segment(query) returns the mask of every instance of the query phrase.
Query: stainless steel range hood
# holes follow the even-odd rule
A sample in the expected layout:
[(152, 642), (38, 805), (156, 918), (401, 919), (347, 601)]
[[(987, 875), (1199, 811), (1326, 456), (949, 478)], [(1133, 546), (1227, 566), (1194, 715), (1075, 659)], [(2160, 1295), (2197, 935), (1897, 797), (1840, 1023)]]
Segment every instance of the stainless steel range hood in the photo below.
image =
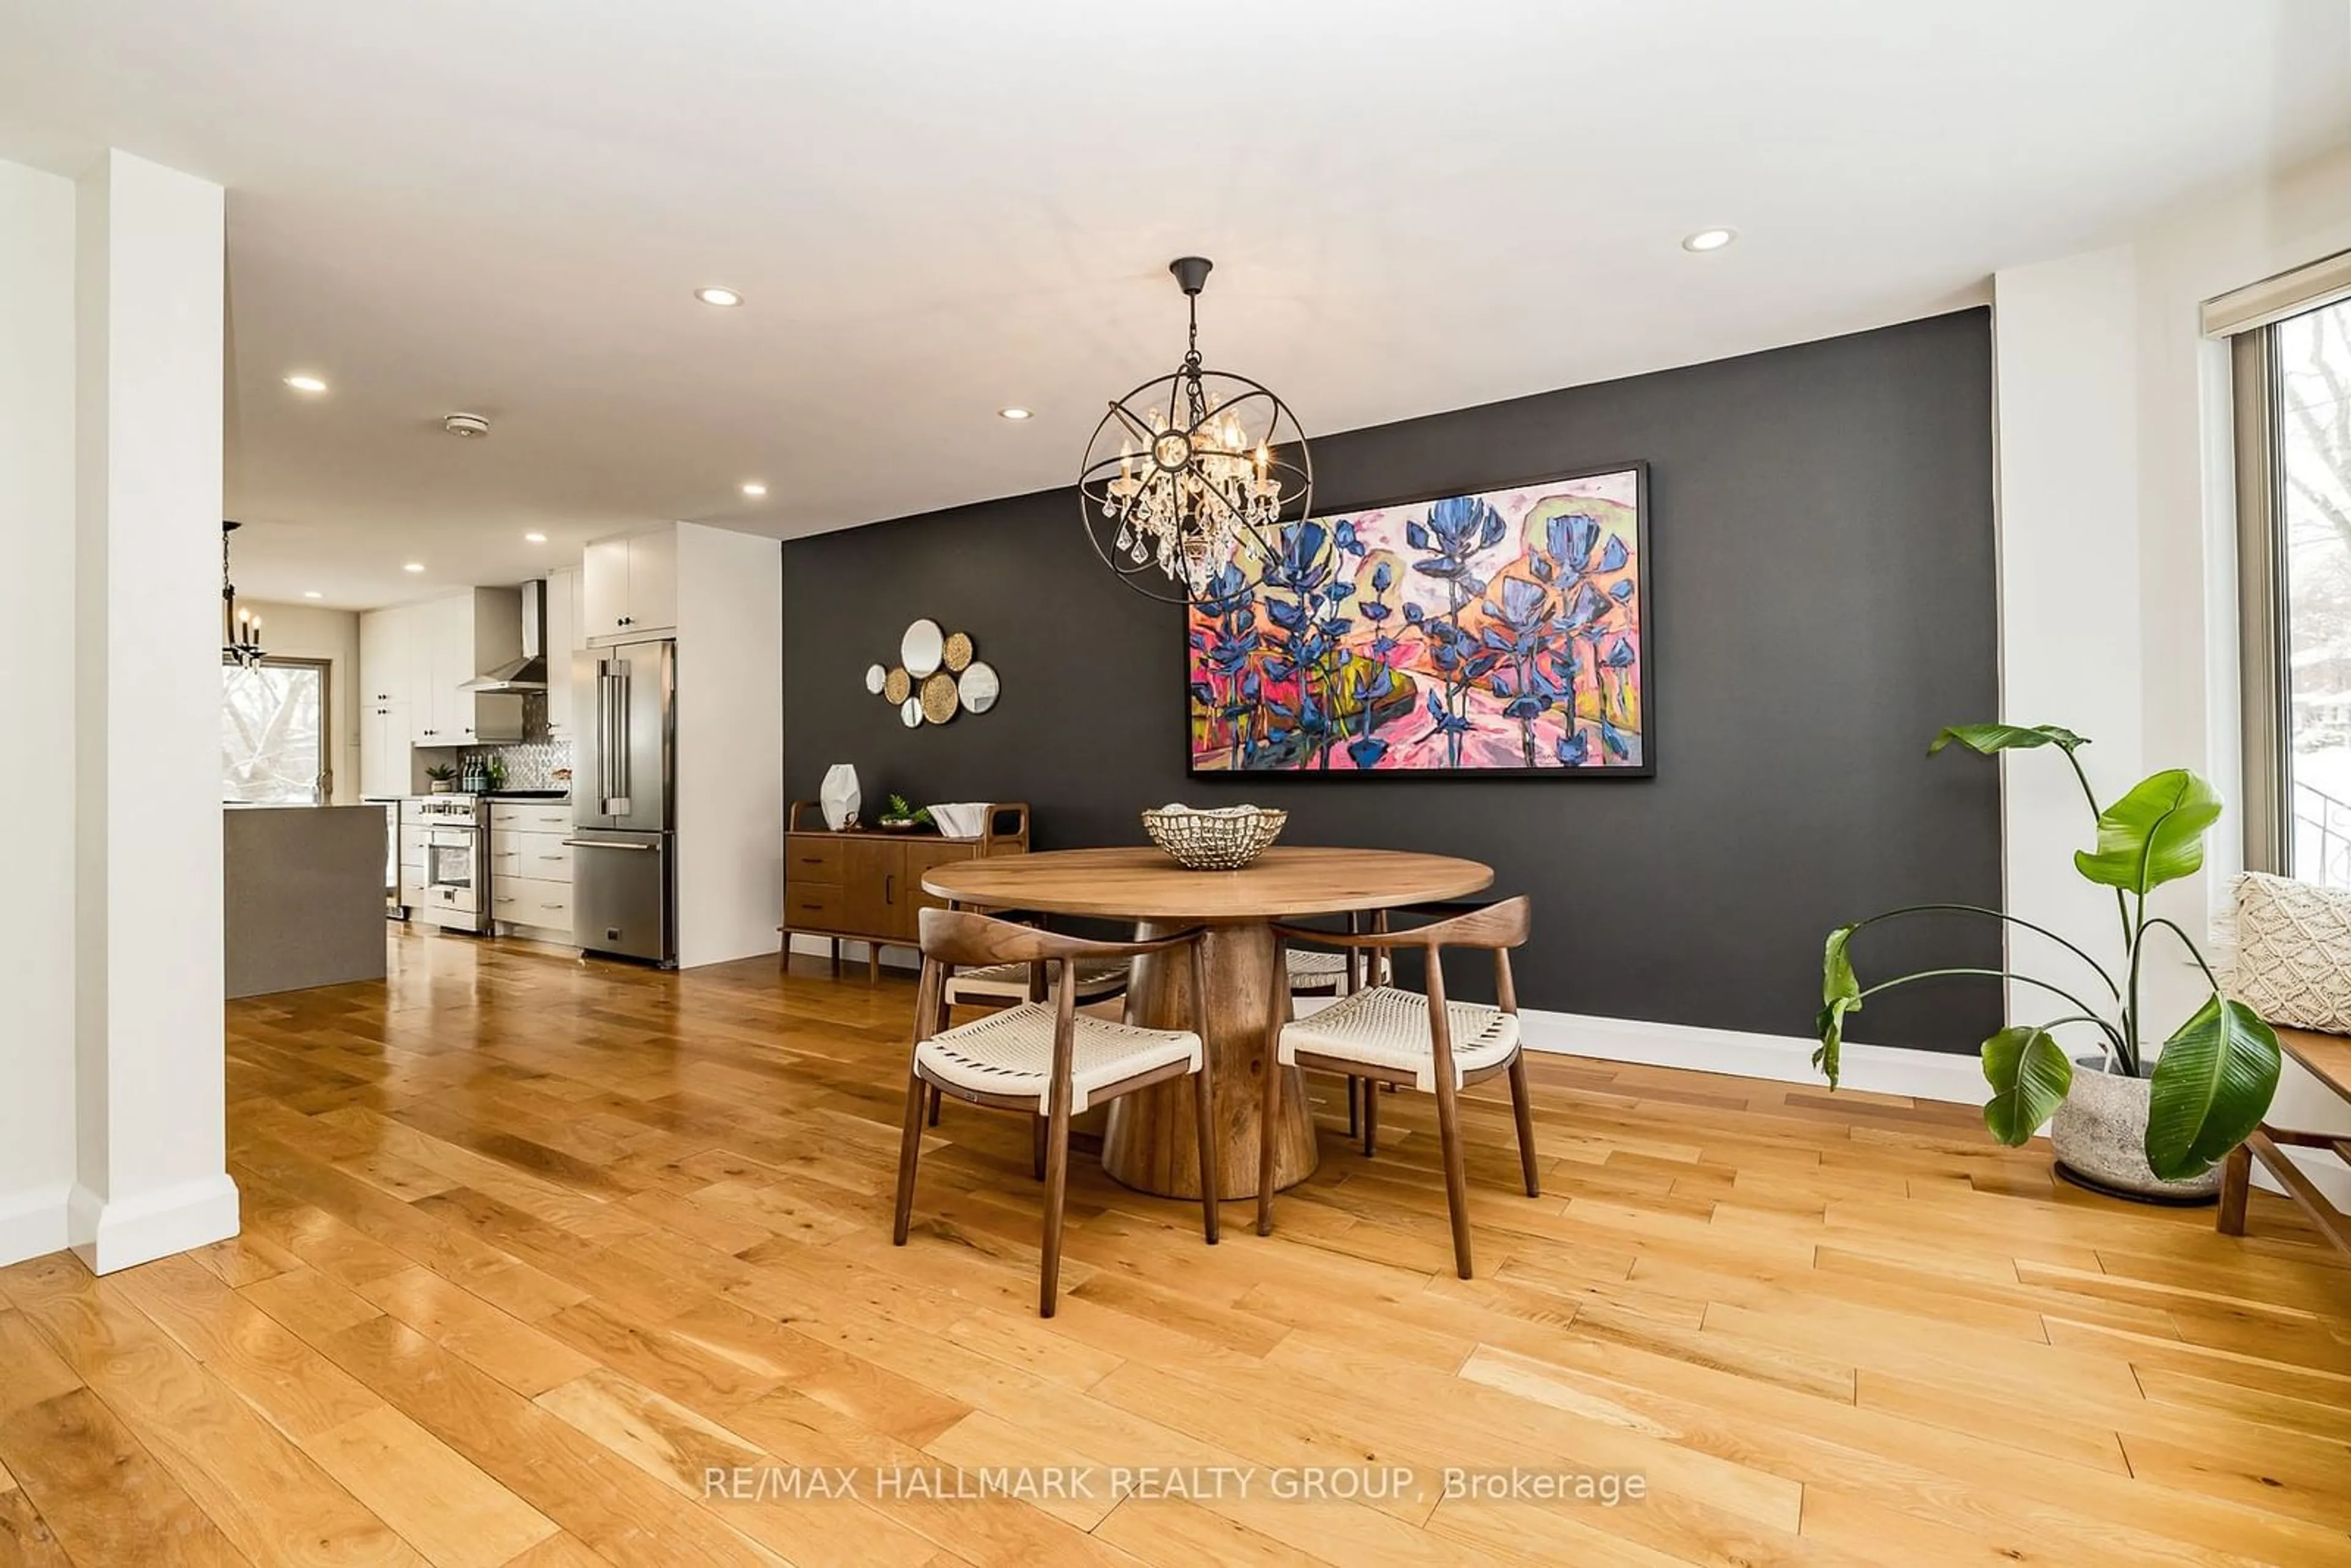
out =
[(545, 653), (545, 580), (530, 580), (521, 584), (521, 632), (523, 657), (497, 667), (462, 684), (459, 689), (475, 693), (507, 693), (545, 692), (548, 684)]

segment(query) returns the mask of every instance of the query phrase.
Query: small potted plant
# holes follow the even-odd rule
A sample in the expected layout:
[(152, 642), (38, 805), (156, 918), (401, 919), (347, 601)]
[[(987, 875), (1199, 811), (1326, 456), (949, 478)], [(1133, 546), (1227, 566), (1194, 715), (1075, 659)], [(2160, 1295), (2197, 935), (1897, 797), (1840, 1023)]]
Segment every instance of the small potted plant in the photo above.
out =
[[(2018, 981), (2053, 998), (2052, 1017), (2043, 1023), (2011, 1023), (1981, 1044), (1982, 1071), (1993, 1092), (1983, 1109), (1987, 1127), (2001, 1143), (2022, 1146), (2053, 1115), (2052, 1137), (2061, 1173), (2094, 1188), (2155, 1201), (2203, 1201), (2218, 1186), (2217, 1163), (2255, 1129), (2270, 1105), (2280, 1075), (2280, 1045), (2271, 1027), (2241, 1003), (2227, 997), (2195, 944), (2175, 922), (2147, 911), (2151, 891), (2201, 869), (2205, 836), (2222, 810), (2211, 785), (2187, 769), (2160, 770), (2102, 808), (2074, 753), (2088, 741), (2062, 727), (1980, 724), (1945, 728), (1929, 746), (1929, 756), (1954, 743), (1981, 755), (2054, 747), (2072, 767), (2095, 823), (2096, 846), (2074, 856), (2080, 875), (2114, 894), (2125, 961), (2116, 971), (2058, 934), (2016, 915), (1972, 904), (1930, 904), (1893, 910), (1830, 932), (1825, 945), (1815, 1065), (1836, 1086), (1844, 1019), (1870, 997), (1924, 978), (1967, 976)], [(2091, 976), (2065, 986), (2002, 969), (1939, 967), (1861, 986), (1852, 958), (1853, 939), (1868, 925), (1928, 912), (1970, 914), (2035, 931), (2074, 954)], [(2206, 1000), (2158, 1047), (2141, 1006), (2141, 975), (2150, 942), (2179, 945), (2196, 964), (2210, 989)], [(2068, 1023), (2094, 1026), (2101, 1046), (2095, 1053), (2071, 1059), (2051, 1031)]]
[(455, 768), (448, 763), (436, 763), (428, 767), (425, 771), (432, 793), (448, 793), (453, 791), (456, 772)]
[(888, 804), (878, 819), (878, 825), (884, 830), (898, 831), (912, 831), (930, 827), (933, 820), (927, 808), (917, 809), (911, 806), (906, 798), (897, 793), (887, 797)]

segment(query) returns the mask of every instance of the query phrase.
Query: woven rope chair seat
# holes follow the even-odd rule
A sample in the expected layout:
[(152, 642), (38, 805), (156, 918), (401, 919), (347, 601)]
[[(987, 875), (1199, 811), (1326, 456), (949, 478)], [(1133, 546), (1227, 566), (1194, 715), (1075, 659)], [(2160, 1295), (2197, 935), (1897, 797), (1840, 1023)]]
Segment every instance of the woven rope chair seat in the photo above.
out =
[[(924, 1074), (936, 1082), (980, 1093), (1035, 1099), (1040, 1114), (1048, 1111), (1056, 1011), (1044, 1005), (1024, 1003), (946, 1031), (917, 1044), (914, 1061)], [(1071, 1111), (1074, 1113), (1087, 1110), (1092, 1092), (1148, 1071), (1182, 1061), (1191, 1071), (1200, 1071), (1205, 1058), (1199, 1036), (1194, 1032), (1144, 1029), (1080, 1013), (1074, 1019)]]
[[(1025, 1002), (1029, 997), (1029, 966), (1025, 963), (1004, 963), (958, 970), (947, 981), (946, 999), (952, 1006), (983, 1002)], [(1081, 1002), (1097, 1001), (1125, 989), (1129, 982), (1128, 964), (1123, 960), (1082, 961), (1077, 965), (1077, 996)], [(1048, 996), (1058, 982), (1059, 964), (1046, 965)]]
[[(1284, 1027), (1279, 1040), (1279, 1061), (1290, 1066), (1303, 1053), (1382, 1070), (1412, 1073), (1416, 1088), (1433, 1092), (1437, 1083), (1428, 998), (1417, 993), (1382, 985), (1358, 991)], [(1491, 1006), (1449, 1000), (1447, 1005), (1457, 1089), (1466, 1075), (1506, 1061), (1520, 1041), (1518, 1018)]]

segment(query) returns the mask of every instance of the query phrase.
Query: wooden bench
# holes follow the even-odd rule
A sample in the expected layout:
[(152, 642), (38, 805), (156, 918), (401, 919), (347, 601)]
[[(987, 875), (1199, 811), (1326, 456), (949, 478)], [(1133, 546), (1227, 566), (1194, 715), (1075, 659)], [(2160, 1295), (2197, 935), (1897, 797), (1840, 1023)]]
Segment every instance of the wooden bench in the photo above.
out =
[[(2323, 1148), (2351, 1164), (2351, 1135), (2286, 1129), (2265, 1123), (2226, 1157), (2217, 1225), (2220, 1233), (2243, 1235), (2252, 1160), (2258, 1158), (2335, 1247), (2351, 1253), (2351, 1218), (2335, 1207), (2299, 1167), (2289, 1159), (2281, 1146)], [(2301, 1064), (2336, 1096), (2351, 1103), (2351, 1038), (2279, 1026), (2275, 1031), (2285, 1052)]]

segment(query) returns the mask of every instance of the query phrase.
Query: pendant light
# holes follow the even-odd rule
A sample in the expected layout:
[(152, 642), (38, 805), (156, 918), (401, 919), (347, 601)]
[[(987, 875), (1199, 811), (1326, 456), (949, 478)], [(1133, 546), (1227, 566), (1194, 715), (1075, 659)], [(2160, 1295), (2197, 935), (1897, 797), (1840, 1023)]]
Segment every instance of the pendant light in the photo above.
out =
[(1228, 565), (1254, 577), (1259, 563), (1278, 551), (1282, 528), (1306, 517), (1311, 499), (1311, 468), (1305, 438), (1287, 404), (1269, 388), (1249, 377), (1206, 368), (1198, 347), (1197, 302), (1213, 263), (1203, 256), (1184, 256), (1168, 265), (1188, 304), (1187, 351), (1173, 373), (1146, 382), (1111, 403), (1088, 446), (1079, 481), (1081, 507), (1090, 540), (1099, 557), (1126, 585), (1155, 599), (1177, 602), (1204, 599)]
[(246, 669), (260, 664), (265, 656), (260, 639), (261, 618), (236, 605), (236, 593), (230, 573), (230, 538), (241, 525), (233, 519), (222, 521), (222, 591), (224, 638), (222, 652), (224, 662)]

